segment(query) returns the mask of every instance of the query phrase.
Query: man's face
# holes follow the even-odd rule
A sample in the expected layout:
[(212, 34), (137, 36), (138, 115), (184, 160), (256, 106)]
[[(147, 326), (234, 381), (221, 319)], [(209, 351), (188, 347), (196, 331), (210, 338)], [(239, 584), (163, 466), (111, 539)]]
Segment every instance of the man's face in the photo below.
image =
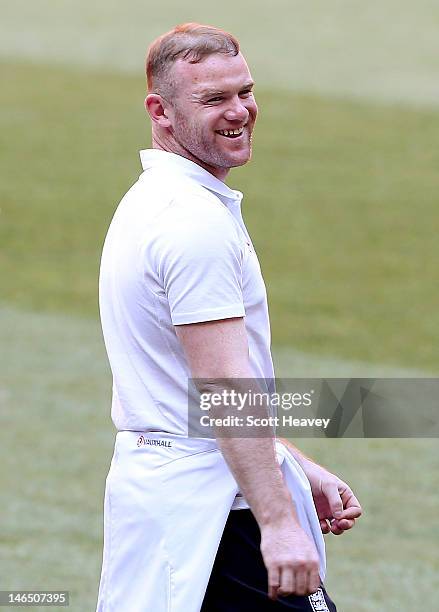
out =
[(181, 150), (175, 151), (198, 163), (220, 179), (224, 178), (230, 168), (245, 164), (251, 158), (251, 137), (258, 110), (252, 91), (253, 82), (247, 65), (242, 55), (232, 56), (221, 54), (214, 54), (195, 64), (180, 60), (174, 65), (171, 76), (175, 85), (175, 95), (168, 113), (171, 125), (172, 138)]

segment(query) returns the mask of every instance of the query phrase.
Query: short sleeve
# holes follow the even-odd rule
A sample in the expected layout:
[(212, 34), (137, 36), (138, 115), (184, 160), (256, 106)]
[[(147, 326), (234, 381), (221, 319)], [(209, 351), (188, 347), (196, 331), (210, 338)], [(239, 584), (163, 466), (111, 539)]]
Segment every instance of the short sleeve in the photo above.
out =
[(152, 250), (155, 269), (168, 299), (172, 323), (178, 325), (245, 316), (242, 288), (242, 265), (243, 257), (241, 237), (233, 217), (222, 203), (195, 196), (190, 202), (175, 201), (161, 219)]

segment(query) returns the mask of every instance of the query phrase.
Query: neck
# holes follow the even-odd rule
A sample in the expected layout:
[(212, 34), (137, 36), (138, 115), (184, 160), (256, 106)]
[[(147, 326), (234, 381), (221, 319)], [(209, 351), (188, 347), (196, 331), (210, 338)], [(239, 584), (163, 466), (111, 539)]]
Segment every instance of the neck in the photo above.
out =
[(187, 149), (175, 141), (169, 142), (167, 138), (162, 138), (153, 132), (152, 139), (152, 148), (161, 150), (176, 154), (186, 158), (200, 166), (218, 179), (224, 182), (229, 172), (229, 168), (223, 168), (211, 166), (207, 164), (195, 156)]

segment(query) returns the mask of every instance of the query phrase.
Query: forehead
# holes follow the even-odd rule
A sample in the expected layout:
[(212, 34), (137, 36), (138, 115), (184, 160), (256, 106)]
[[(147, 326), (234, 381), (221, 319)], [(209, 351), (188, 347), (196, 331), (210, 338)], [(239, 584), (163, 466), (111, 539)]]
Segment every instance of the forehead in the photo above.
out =
[(173, 71), (173, 75), (174, 81), (179, 91), (191, 94), (201, 94), (206, 91), (213, 90), (220, 90), (224, 91), (237, 90), (253, 81), (249, 69), (245, 60), (241, 53), (236, 56), (232, 56), (223, 54), (212, 54), (201, 61), (195, 64), (183, 60), (179, 60), (174, 64)]

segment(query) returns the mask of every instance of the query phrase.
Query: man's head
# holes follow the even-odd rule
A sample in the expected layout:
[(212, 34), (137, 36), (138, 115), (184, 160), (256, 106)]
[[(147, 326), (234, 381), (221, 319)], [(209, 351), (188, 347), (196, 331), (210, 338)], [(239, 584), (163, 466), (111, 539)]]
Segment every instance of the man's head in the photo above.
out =
[(145, 105), (151, 117), (153, 129), (153, 146), (184, 156), (202, 166), (220, 179), (224, 179), (229, 169), (246, 163), (251, 157), (251, 136), (257, 113), (257, 108), (252, 92), (253, 81), (246, 63), (239, 49), (239, 43), (232, 35), (213, 27), (190, 23), (178, 26), (152, 43), (148, 52), (146, 68), (147, 72), (148, 92)]

